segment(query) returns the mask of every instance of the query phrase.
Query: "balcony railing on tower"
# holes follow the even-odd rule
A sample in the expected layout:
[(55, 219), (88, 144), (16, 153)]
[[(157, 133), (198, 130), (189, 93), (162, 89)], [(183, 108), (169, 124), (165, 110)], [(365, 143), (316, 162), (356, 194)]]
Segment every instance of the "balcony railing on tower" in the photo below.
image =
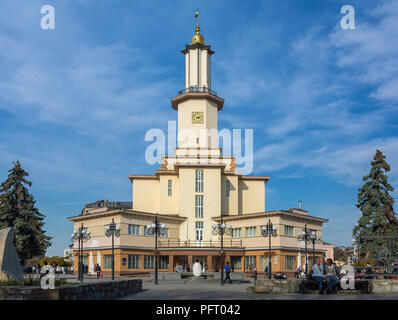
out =
[(201, 92), (208, 93), (212, 95), (217, 96), (217, 93), (214, 91), (206, 87), (192, 86), (189, 87), (179, 91), (178, 94), (179, 95), (185, 94), (186, 93), (197, 92)]
[(132, 209), (134, 203), (130, 202), (109, 201), (107, 200), (101, 200), (92, 203), (86, 204), (84, 209), (82, 211), (82, 215), (85, 215), (90, 213), (90, 209), (106, 208), (107, 210), (116, 209)]

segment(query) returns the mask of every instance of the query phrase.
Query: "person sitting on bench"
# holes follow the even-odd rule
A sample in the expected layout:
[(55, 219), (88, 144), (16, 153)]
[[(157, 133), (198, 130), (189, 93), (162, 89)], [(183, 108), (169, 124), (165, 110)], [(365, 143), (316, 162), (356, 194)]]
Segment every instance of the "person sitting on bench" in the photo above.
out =
[(326, 278), (327, 286), (327, 293), (332, 293), (337, 284), (339, 283), (337, 266), (333, 263), (333, 260), (329, 258), (328, 260), (327, 258), (327, 263), (324, 268), (325, 273), (324, 278)]
[(322, 294), (323, 294), (323, 285), (324, 277), (323, 279), (324, 273), (323, 263), (322, 265), (321, 263), (321, 259), (319, 258), (317, 258), (315, 263), (312, 268), (313, 272), (312, 276), (313, 280), (317, 281), (318, 285), (319, 293)]

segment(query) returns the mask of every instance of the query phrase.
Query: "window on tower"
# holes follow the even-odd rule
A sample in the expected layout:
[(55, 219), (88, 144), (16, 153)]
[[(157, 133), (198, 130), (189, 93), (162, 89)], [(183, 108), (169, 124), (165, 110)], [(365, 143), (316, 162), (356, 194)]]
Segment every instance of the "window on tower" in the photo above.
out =
[(195, 217), (198, 218), (203, 218), (203, 195), (196, 195), (195, 198)]
[(171, 197), (172, 195), (172, 180), (168, 180), (168, 196)]
[(195, 179), (195, 191), (198, 192), (203, 192), (203, 170), (196, 170)]
[(230, 182), (227, 178), (226, 181), (226, 197), (229, 197), (230, 195), (230, 186), (231, 188), (230, 183)]

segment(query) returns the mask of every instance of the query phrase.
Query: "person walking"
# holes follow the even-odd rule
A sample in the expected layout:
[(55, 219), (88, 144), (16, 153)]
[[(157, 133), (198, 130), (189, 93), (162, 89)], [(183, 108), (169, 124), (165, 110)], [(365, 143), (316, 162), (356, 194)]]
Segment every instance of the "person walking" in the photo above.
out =
[(95, 269), (95, 270), (97, 274), (97, 279), (101, 278), (100, 277), (101, 272), (101, 268), (99, 264), (97, 262)]
[(229, 283), (232, 284), (232, 281), (230, 277), (230, 274), (232, 271), (230, 267), (229, 262), (227, 261), (225, 266), (224, 269), (226, 277), (225, 276), (224, 282), (225, 284), (228, 279), (229, 281)]
[(264, 270), (265, 274), (265, 278), (268, 278), (269, 272), (269, 268), (267, 264)]

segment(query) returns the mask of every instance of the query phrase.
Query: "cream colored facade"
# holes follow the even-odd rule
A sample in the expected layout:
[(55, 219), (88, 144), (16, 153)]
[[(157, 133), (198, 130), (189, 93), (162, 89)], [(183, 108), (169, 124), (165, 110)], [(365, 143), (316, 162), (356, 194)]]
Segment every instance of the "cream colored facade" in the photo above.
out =
[[(154, 221), (154, 216), (158, 215), (159, 222), (166, 224), (168, 235), (158, 240), (158, 253), (162, 258), (161, 269), (172, 271), (177, 263), (192, 266), (193, 260), (198, 258), (212, 272), (220, 267), (220, 237), (212, 234), (212, 225), (221, 221), (221, 217), (233, 228), (233, 235), (225, 235), (225, 249), (223, 253), (231, 263), (234, 269), (243, 271), (264, 270), (265, 260), (268, 255), (268, 238), (261, 236), (261, 227), (270, 220), (278, 229), (278, 236), (271, 241), (274, 270), (290, 273), (305, 260), (304, 252), (297, 240), (297, 233), (303, 230), (306, 224), (308, 229), (315, 230), (318, 235), (322, 236), (322, 225), (326, 219), (309, 216), (307, 210), (295, 209), (267, 212), (265, 206), (265, 185), (270, 178), (266, 176), (244, 176), (236, 169), (234, 156), (224, 155), (218, 145), (218, 113), (222, 110), (224, 102), (211, 88), (211, 56), (214, 52), (206, 45), (198, 27), (191, 43), (182, 52), (185, 56), (185, 89), (179, 92), (179, 95), (171, 99), (172, 107), (177, 111), (178, 127), (178, 144), (174, 155), (163, 155), (161, 167), (152, 175), (131, 174), (129, 178), (133, 185), (132, 205), (104, 202), (88, 205), (79, 216), (70, 218), (76, 230), (82, 223), (91, 231), (91, 238), (85, 245), (87, 254), (100, 255), (103, 263), (109, 253), (111, 243), (104, 233), (105, 225), (109, 224), (112, 217), (121, 228), (120, 237), (115, 239), (116, 254), (115, 259), (116, 272), (121, 274), (150, 271), (154, 245), (154, 237), (145, 235), (145, 226)], [(320, 257), (324, 252), (322, 246), (317, 244), (313, 251)]]

